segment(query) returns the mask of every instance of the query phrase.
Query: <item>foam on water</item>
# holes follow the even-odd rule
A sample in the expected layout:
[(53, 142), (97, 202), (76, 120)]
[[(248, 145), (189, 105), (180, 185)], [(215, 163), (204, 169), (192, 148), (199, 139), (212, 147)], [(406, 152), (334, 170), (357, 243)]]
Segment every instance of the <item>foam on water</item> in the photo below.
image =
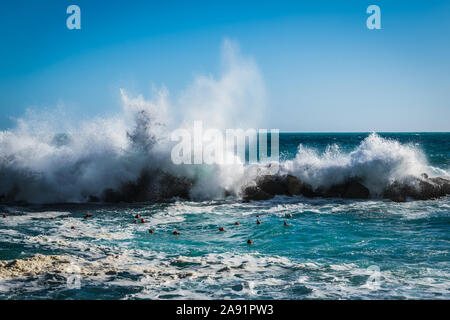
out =
[[(0, 132), (0, 193), (9, 201), (24, 201), (32, 203), (86, 202), (90, 196), (100, 197), (105, 189), (118, 189), (122, 184), (138, 180), (144, 170), (150, 171), (153, 181), (164, 173), (196, 180), (190, 194), (193, 199), (209, 199), (218, 197), (226, 189), (237, 191), (239, 187), (238, 183), (243, 174), (243, 165), (225, 166), (174, 166), (170, 158), (172, 144), (169, 139), (171, 131), (177, 128), (191, 128), (194, 120), (202, 120), (205, 126), (218, 129), (243, 128), (237, 119), (243, 119), (243, 110), (247, 113), (245, 124), (250, 127), (249, 119), (255, 120), (265, 106), (264, 87), (259, 71), (253, 60), (242, 56), (236, 45), (227, 40), (223, 44), (223, 73), (217, 78), (200, 76), (180, 95), (179, 99), (169, 100), (167, 89), (153, 90), (153, 101), (145, 100), (143, 96), (131, 97), (125, 90), (121, 89), (123, 109), (121, 113), (97, 118), (74, 124), (64, 113), (30, 112), (18, 121), (15, 128)], [(258, 127), (257, 122), (252, 122), (251, 127)]]
[[(87, 202), (91, 196), (101, 198), (106, 189), (119, 190), (124, 184), (139, 182), (144, 176), (153, 182), (148, 188), (152, 195), (162, 188), (171, 190), (176, 187), (176, 183), (165, 182), (166, 175), (187, 179), (194, 182), (189, 191), (191, 199), (199, 201), (217, 199), (223, 199), (226, 195), (241, 196), (242, 187), (254, 183), (258, 176), (266, 174), (292, 174), (316, 188), (331, 186), (357, 176), (370, 190), (375, 197), (393, 180), (408, 180), (411, 176), (418, 177), (422, 174), (448, 176), (447, 168), (429, 165), (426, 157), (420, 146), (382, 137), (374, 133), (364, 139), (350, 151), (345, 151), (337, 144), (330, 144), (323, 153), (313, 145), (300, 144), (294, 158), (281, 161), (279, 165), (255, 164), (245, 165), (243, 159), (235, 165), (174, 165), (171, 159), (172, 144), (169, 133), (178, 128), (192, 129), (193, 121), (202, 120), (205, 128), (228, 129), (259, 127), (258, 115), (264, 114), (265, 102), (264, 84), (258, 68), (252, 59), (242, 56), (231, 42), (225, 41), (223, 51), (223, 70), (218, 78), (200, 76), (176, 99), (169, 99), (168, 89), (154, 90), (151, 101), (140, 95), (132, 97), (122, 88), (122, 112), (77, 123), (70, 120), (64, 113), (30, 112), (17, 121), (17, 127), (0, 132), (0, 196), (8, 202), (49, 203)], [(150, 194), (145, 200), (154, 200)]]
[[(105, 189), (118, 190), (123, 184), (139, 181), (147, 171), (151, 180), (163, 184), (165, 175), (193, 180), (189, 201), (176, 200), (165, 203), (99, 205), (22, 206), (0, 205), (7, 218), (0, 218), (0, 298), (107, 299), (151, 298), (168, 299), (178, 298), (219, 299), (247, 298), (261, 299), (342, 298), (450, 298), (449, 238), (450, 200), (448, 196), (437, 200), (396, 203), (375, 198), (363, 201), (279, 196), (267, 201), (244, 203), (240, 200), (242, 187), (255, 183), (258, 176), (269, 174), (292, 174), (316, 188), (342, 183), (351, 178), (359, 178), (375, 197), (393, 180), (407, 181), (424, 173), (434, 176), (448, 176), (448, 135), (437, 135), (430, 151), (425, 152), (418, 133), (411, 141), (401, 142), (401, 135), (389, 139), (381, 134), (334, 136), (327, 139), (328, 147), (322, 148), (320, 135), (289, 137), (297, 150), (279, 150), (288, 155), (280, 164), (192, 165), (175, 166), (171, 160), (170, 132), (175, 128), (189, 128), (193, 120), (204, 120), (205, 127), (232, 128), (259, 127), (258, 118), (265, 105), (264, 85), (259, 71), (252, 59), (241, 56), (231, 43), (225, 42), (223, 71), (219, 77), (200, 76), (178, 98), (170, 98), (166, 88), (155, 90), (152, 101), (121, 91), (123, 108), (120, 113), (72, 124), (66, 116), (30, 113), (18, 121), (16, 128), (0, 132), (0, 195), (5, 202), (52, 203), (87, 202), (90, 196), (101, 197)], [(81, 267), (81, 289), (67, 288), (67, 265), (71, 262)], [(367, 284), (374, 265), (380, 268), (380, 288), (374, 288)], [(146, 218), (147, 223), (133, 223), (136, 213)], [(89, 220), (82, 219), (88, 211), (94, 215)], [(181, 231), (177, 237), (172, 234), (173, 230)], [(263, 222), (256, 225), (256, 215)], [(224, 227), (227, 231), (219, 232), (217, 227)], [(163, 187), (176, 187), (176, 182)], [(247, 246), (248, 238), (255, 242)]]
[[(149, 298), (154, 299), (191, 298), (249, 298), (253, 299), (278, 298), (446, 298), (450, 289), (450, 273), (448, 267), (448, 241), (444, 237), (448, 230), (449, 198), (433, 201), (416, 201), (395, 204), (382, 200), (361, 201), (277, 197), (267, 202), (243, 203), (232, 201), (182, 202), (137, 207), (109, 208), (100, 207), (86, 209), (77, 206), (49, 211), (16, 211), (1, 221), (0, 233), (8, 236), (1, 241), (8, 241), (10, 258), (1, 264), (0, 298), (42, 297), (53, 298)], [(67, 259), (81, 268), (81, 288), (77, 290), (67, 288)], [(368, 268), (374, 264), (380, 267), (380, 288), (372, 288), (367, 282), (372, 273)], [(145, 224), (133, 224), (135, 214), (141, 214), (149, 221)], [(23, 267), (11, 270), (10, 259), (20, 259), (16, 264)], [(286, 213), (292, 214), (288, 227), (282, 226)], [(82, 218), (87, 211), (94, 214), (88, 221)], [(217, 226), (225, 226), (227, 232), (217, 232)], [(255, 241), (252, 246), (245, 245), (249, 237)], [(172, 236), (173, 229), (181, 231), (179, 236)], [(261, 225), (256, 225), (256, 215), (260, 215)], [(91, 297), (92, 287), (100, 296)], [(156, 233), (149, 235), (148, 228), (154, 229)], [(234, 226), (234, 221), (239, 221), (242, 225)], [(69, 229), (76, 224), (77, 230)]]
[[(12, 196), (15, 201), (20, 200), (32, 203), (63, 202), (83, 202), (88, 200), (88, 196), (100, 196), (105, 189), (118, 189), (122, 183), (138, 180), (144, 169), (149, 169), (152, 175), (157, 176), (164, 172), (191, 179), (195, 182), (191, 190), (191, 197), (195, 200), (224, 198), (222, 190), (227, 190), (239, 197), (242, 186), (250, 184), (260, 175), (266, 174), (269, 169), (265, 164), (232, 166), (224, 165), (174, 166), (169, 157), (169, 148), (159, 147), (151, 152), (142, 153), (135, 151), (133, 143), (124, 141), (116, 145), (107, 138), (105, 143), (96, 141), (93, 136), (101, 135), (103, 131), (99, 130), (92, 136), (86, 134), (72, 138), (77, 141), (61, 147), (39, 141), (39, 137), (33, 137), (34, 143), (26, 144), (18, 149), (16, 140), (20, 140), (16, 133), (8, 132), (0, 132), (1, 158), (1, 171), (0, 194)], [(279, 163), (276, 174), (292, 174), (316, 188), (327, 187), (344, 182), (352, 178), (358, 178), (371, 192), (372, 196), (380, 195), (386, 186), (395, 181), (406, 181), (412, 177), (419, 177), (423, 174), (448, 176), (446, 170), (430, 167), (423, 152), (415, 146), (403, 144), (371, 134), (349, 153), (342, 152), (337, 145), (330, 145), (323, 154), (309, 147), (300, 145), (296, 158)], [(125, 138), (130, 133), (125, 129), (122, 133)]]

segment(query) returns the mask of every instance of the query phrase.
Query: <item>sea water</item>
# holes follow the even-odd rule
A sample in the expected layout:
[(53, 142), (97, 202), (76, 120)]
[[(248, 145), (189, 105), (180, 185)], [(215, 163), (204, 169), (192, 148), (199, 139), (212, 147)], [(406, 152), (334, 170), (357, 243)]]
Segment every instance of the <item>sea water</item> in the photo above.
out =
[[(28, 205), (2, 205), (0, 223), (0, 299), (400, 299), (450, 299), (450, 197), (435, 200), (398, 203), (376, 197), (366, 200), (332, 199), (279, 196), (267, 201), (243, 202), (238, 195), (224, 198), (213, 197), (190, 201), (175, 199), (163, 203), (111, 204), (70, 203), (55, 205), (36, 204)], [(408, 171), (422, 161), (419, 169), (447, 178), (450, 161), (450, 133), (380, 133), (372, 143), (369, 133), (285, 133), (280, 135), (280, 161), (300, 175), (307, 168), (313, 168), (316, 173), (305, 178), (330, 179), (338, 174), (355, 171), (349, 166), (362, 166), (359, 173), (379, 175), (400, 163)], [(373, 154), (391, 154), (388, 162)], [(43, 185), (46, 192), (58, 193), (58, 189)], [(144, 216), (146, 223), (135, 222), (135, 215)], [(35, 163), (46, 170), (43, 160), (35, 158)], [(411, 157), (405, 147), (421, 155)], [(365, 164), (369, 155), (372, 162), (368, 169)], [(92, 217), (83, 219), (88, 212)], [(53, 161), (51, 155), (45, 161)], [(254, 244), (246, 244), (250, 238)]]

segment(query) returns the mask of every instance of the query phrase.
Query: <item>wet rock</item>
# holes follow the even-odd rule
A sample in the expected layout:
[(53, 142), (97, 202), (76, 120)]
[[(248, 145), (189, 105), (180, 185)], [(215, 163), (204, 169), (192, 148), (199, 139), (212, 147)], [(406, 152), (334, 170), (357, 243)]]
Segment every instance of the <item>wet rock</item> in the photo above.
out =
[(235, 195), (233, 192), (233, 191), (228, 190), (224, 189), (223, 194), (225, 198), (228, 197)]
[(389, 199), (395, 202), (403, 202), (407, 201), (405, 193), (402, 189), (402, 187), (398, 182), (394, 182), (384, 190), (382, 197), (386, 199)]
[(273, 198), (274, 196), (262, 190), (257, 186), (249, 186), (244, 189), (243, 194), (243, 200), (246, 201), (257, 200), (255, 201), (266, 200)]
[(287, 195), (293, 196), (298, 195), (302, 195), (308, 197), (313, 197), (317, 196), (317, 193), (313, 190), (312, 186), (302, 181), (296, 177), (291, 175), (287, 175), (286, 177), (285, 175), (285, 182), (287, 187), (287, 191), (288, 191)]
[(131, 203), (132, 202), (143, 202), (151, 200), (150, 189), (152, 182), (152, 174), (144, 169), (136, 181), (131, 181), (127, 183), (123, 183), (121, 187), (121, 192), (123, 196), (123, 202)]
[(304, 183), (296, 177), (292, 175), (278, 176), (265, 175), (257, 178), (257, 185), (261, 190), (270, 195), (289, 195), (287, 196), (303, 195), (309, 197), (313, 197), (317, 195), (309, 184)]
[(294, 176), (290, 175), (282, 176), (275, 176), (265, 175), (257, 179), (257, 186), (253, 187), (249, 187), (244, 190), (244, 200), (265, 200), (276, 195), (286, 195), (290, 196), (301, 195), (308, 197), (336, 197), (360, 199), (365, 199), (369, 198), (370, 194), (369, 190), (365, 186), (355, 179), (350, 180), (343, 184), (335, 185), (327, 189), (323, 188), (319, 188), (314, 191), (312, 186), (303, 182)]
[(433, 199), (445, 196), (450, 193), (450, 181), (443, 178), (438, 177), (434, 178), (430, 178), (426, 179), (418, 180), (418, 187), (415, 191), (418, 193), (411, 196), (419, 200), (424, 200)]
[[(328, 188), (320, 187), (315, 190), (309, 185), (292, 175), (278, 176), (265, 175), (260, 177), (256, 181), (256, 186), (248, 187), (244, 189), (244, 200), (266, 200), (271, 198), (276, 195), (289, 195), (287, 196), (302, 195), (308, 197), (328, 197), (352, 199), (367, 199), (371, 196), (368, 188), (362, 184), (358, 178), (352, 178), (343, 183), (334, 185)], [(440, 177), (430, 178), (427, 174), (423, 174), (419, 177), (410, 177), (402, 181), (395, 181), (385, 188), (381, 195), (382, 198), (389, 199), (398, 202), (404, 202), (409, 198), (417, 200), (424, 200), (435, 199), (450, 194), (450, 181)]]
[(100, 198), (96, 196), (90, 195), (89, 194), (88, 201), (89, 202), (99, 202), (100, 200)]
[(370, 192), (368, 188), (367, 188), (359, 182), (355, 180), (352, 180), (346, 184), (344, 193), (342, 195), (343, 198), (362, 199), (368, 199), (370, 195)]
[(315, 197), (319, 196), (319, 194), (313, 190), (312, 186), (308, 184), (304, 183), (302, 183), (302, 195), (306, 197)]
[(286, 179), (281, 176), (266, 175), (259, 177), (257, 180), (257, 185), (262, 191), (271, 195), (289, 195)]
[(190, 191), (194, 183), (193, 181), (187, 178), (181, 177), (177, 177), (167, 174), (162, 176), (159, 182), (158, 197), (162, 199), (168, 199), (172, 198), (177, 197), (185, 199), (190, 199)]
[(125, 202), (128, 203), (139, 202), (143, 202), (151, 200), (151, 196), (149, 193), (149, 189), (151, 182), (151, 176), (149, 172), (143, 171), (139, 177), (136, 181), (130, 181), (122, 183), (118, 189), (113, 189), (109, 188), (104, 190), (101, 198), (104, 202), (113, 203)]
[(300, 180), (296, 178), (297, 177), (291, 175), (287, 175), (285, 180), (288, 193), (288, 194), (293, 196), (296, 195), (302, 195), (303, 185)]
[(434, 178), (430, 178), (429, 180), (439, 187), (439, 192), (444, 195), (449, 195), (450, 193), (450, 180), (445, 179), (440, 177), (436, 177)]
[(15, 185), (5, 194), (0, 194), (0, 203), (5, 204), (24, 205), (29, 204), (25, 201), (18, 198), (20, 198), (20, 188), (16, 185)]
[(189, 194), (194, 182), (187, 178), (174, 176), (166, 173), (145, 171), (145, 169), (136, 181), (131, 181), (124, 183), (117, 189), (105, 189), (101, 197), (104, 202), (115, 203), (124, 202), (129, 203), (165, 200), (177, 197), (185, 199), (189, 199)]
[(437, 198), (441, 196), (444, 196), (446, 194), (442, 194), (439, 185), (433, 183), (428, 180), (427, 181), (423, 180), (419, 180), (418, 182), (417, 180), (417, 187), (412, 189), (410, 196), (415, 199), (420, 200), (425, 200)]
[(429, 179), (427, 175), (423, 174), (420, 179), (415, 177), (411, 177), (403, 182), (395, 181), (384, 190), (382, 197), (397, 202), (404, 202), (409, 198), (417, 200), (429, 200), (438, 198), (450, 194), (450, 181), (446, 179), (438, 177)]
[(316, 189), (315, 194), (315, 196), (329, 198), (337, 198), (341, 197), (342, 193), (344, 192), (344, 188), (343, 185), (335, 185), (329, 188), (320, 187)]
[(121, 193), (110, 188), (103, 190), (102, 198), (104, 202), (111, 203), (118, 203), (122, 201), (123, 199), (122, 195), (120, 194)]
[(316, 194), (320, 196), (327, 197), (343, 198), (352, 199), (367, 199), (370, 197), (370, 193), (369, 189), (365, 187), (365, 186), (355, 179), (352, 179), (347, 182), (342, 184), (334, 185), (328, 189), (320, 188), (316, 190)]

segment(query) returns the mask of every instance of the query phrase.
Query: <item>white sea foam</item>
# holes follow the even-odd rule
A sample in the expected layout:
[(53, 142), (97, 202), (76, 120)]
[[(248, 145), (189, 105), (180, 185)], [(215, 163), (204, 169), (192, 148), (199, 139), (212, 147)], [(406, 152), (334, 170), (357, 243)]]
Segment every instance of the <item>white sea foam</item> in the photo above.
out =
[(383, 138), (373, 132), (352, 151), (348, 153), (344, 152), (336, 145), (329, 145), (324, 153), (320, 153), (316, 150), (300, 145), (295, 159), (283, 163), (282, 169), (296, 176), (316, 188), (321, 187), (327, 187), (344, 182), (351, 178), (359, 178), (365, 186), (369, 188), (371, 194), (376, 195), (382, 192), (385, 187), (394, 181), (403, 181), (411, 176), (418, 177), (423, 173), (434, 174), (423, 153), (417, 146), (409, 144), (402, 144), (394, 140)]
[(136, 181), (145, 169), (149, 169), (153, 175), (167, 173), (192, 179), (196, 182), (191, 191), (192, 198), (197, 199), (215, 198), (226, 189), (234, 188), (242, 172), (242, 166), (175, 166), (170, 159), (171, 144), (169, 140), (170, 125), (183, 126), (191, 119), (202, 120), (209, 126), (218, 128), (233, 127), (234, 119), (242, 119), (241, 108), (243, 104), (254, 120), (254, 114), (262, 114), (261, 109), (256, 110), (264, 105), (264, 90), (260, 74), (256, 65), (252, 60), (241, 56), (236, 46), (225, 40), (223, 51), (224, 69), (222, 74), (218, 79), (200, 76), (183, 93), (178, 100), (172, 103), (172, 109), (183, 110), (184, 115), (181, 123), (173, 124), (169, 121), (177, 117), (173, 110), (169, 112), (170, 106), (168, 92), (165, 88), (154, 91), (154, 100), (146, 101), (143, 96), (131, 97), (125, 90), (121, 90), (123, 109), (122, 113), (73, 124), (64, 114), (60, 119), (56, 114), (29, 112), (24, 118), (19, 119), (15, 128), (0, 132), (0, 195), (6, 196), (7, 200), (24, 201), (33, 203), (78, 202), (85, 202), (90, 195), (100, 197), (104, 189), (117, 189), (124, 183)]
[[(253, 183), (260, 174), (292, 174), (316, 188), (341, 183), (352, 177), (359, 177), (375, 196), (390, 182), (427, 173), (431, 175), (448, 175), (445, 170), (429, 166), (422, 151), (416, 145), (404, 144), (372, 134), (351, 152), (344, 152), (336, 145), (330, 145), (324, 153), (300, 144), (296, 158), (270, 166), (264, 164), (206, 165), (173, 165), (170, 156), (172, 144), (169, 139), (172, 128), (187, 127), (195, 120), (202, 120), (206, 126), (220, 129), (258, 127), (259, 121), (257, 116), (263, 114), (265, 103), (264, 85), (258, 68), (252, 59), (243, 57), (233, 43), (225, 41), (223, 51), (223, 73), (217, 78), (200, 76), (176, 99), (169, 100), (168, 89), (154, 90), (153, 99), (148, 101), (141, 95), (132, 98), (125, 90), (121, 90), (123, 109), (121, 113), (74, 124), (64, 116), (60, 118), (55, 114), (29, 112), (24, 118), (19, 119), (15, 128), (0, 132), (0, 195), (9, 200), (33, 203), (86, 202), (90, 196), (101, 197), (106, 189), (118, 190), (125, 184), (138, 181), (144, 171), (149, 172), (150, 179), (154, 182), (149, 189), (152, 193), (162, 185), (167, 189), (175, 187), (176, 183), (164, 183), (165, 174), (194, 181), (189, 191), (192, 200), (205, 200), (223, 198), (227, 195), (239, 196), (243, 186)], [(176, 114), (175, 110), (182, 110), (181, 115)], [(181, 117), (177, 123), (172, 122)]]
[[(340, 200), (332, 201), (298, 199), (287, 202), (278, 198), (265, 208), (259, 203), (238, 203), (239, 209), (231, 202), (174, 202), (154, 209), (152, 214), (144, 209), (138, 212), (148, 217), (149, 224), (132, 224), (132, 217), (137, 211), (126, 212), (118, 215), (100, 211), (87, 221), (80, 216), (69, 218), (61, 217), (51, 221), (47, 217), (58, 216), (56, 211), (22, 213), (21, 222), (15, 226), (16, 233), (8, 233), (8, 241), (12, 244), (59, 255), (54, 257), (38, 256), (28, 260), (29, 252), (12, 265), (5, 261), (1, 262), (0, 297), (21, 298), (34, 294), (49, 298), (54, 291), (65, 290), (68, 261), (81, 267), (82, 284), (102, 288), (122, 287), (126, 293), (119, 298), (150, 298), (154, 299), (191, 298), (215, 299), (260, 298), (270, 297), (275, 299), (298, 298), (448, 298), (449, 278), (445, 261), (427, 264), (407, 263), (388, 263), (389, 257), (380, 266), (380, 290), (367, 285), (366, 280), (371, 274), (366, 267), (373, 264), (351, 258), (342, 261), (324, 256), (309, 258), (308, 247), (299, 246), (291, 251), (301, 254), (267, 253), (259, 245), (263, 243), (257, 240), (254, 247), (223, 252), (215, 249), (200, 255), (194, 254), (189, 250), (170, 250), (179, 245), (178, 240), (164, 240), (166, 249), (160, 250), (157, 237), (166, 233), (170, 236), (170, 228), (156, 227), (156, 237), (148, 235), (147, 228), (157, 222), (163, 222), (165, 216), (172, 218), (180, 216), (187, 220), (193, 215), (223, 213), (212, 220), (222, 219), (225, 213), (232, 216), (226, 218), (229, 224), (236, 219), (243, 224), (236, 231), (243, 229), (247, 233), (245, 220), (250, 215), (260, 214), (265, 226), (273, 217), (277, 220), (287, 212), (293, 213), (294, 217), (289, 222), (307, 236), (308, 225), (316, 223), (316, 214), (351, 215), (356, 218), (373, 223), (373, 219), (405, 217), (425, 218), (420, 212), (429, 212), (430, 218), (448, 216), (448, 198), (435, 201), (411, 202), (394, 204), (380, 200), (373, 200), (365, 202)], [(393, 241), (388, 234), (361, 240), (361, 246), (370, 246), (370, 242)], [(447, 253), (443, 247), (426, 250), (427, 259), (441, 258)], [(366, 254), (373, 254), (375, 261), (384, 250), (368, 250)], [(307, 217), (296, 217), (307, 212), (313, 213), (312, 220)], [(16, 219), (20, 216), (9, 216), (1, 222), (7, 224), (9, 219)], [(31, 226), (37, 235), (30, 236), (27, 231)], [(72, 224), (77, 224), (76, 233), (69, 229)], [(198, 236), (194, 235), (194, 241), (203, 241)], [(226, 234), (234, 234), (230, 226)], [(49, 290), (48, 277), (53, 279)], [(317, 228), (331, 228), (325, 224)], [(189, 232), (182, 232), (183, 238)], [(176, 226), (191, 224), (187, 222)]]
[[(0, 160), (1, 170), (0, 195), (14, 194), (14, 199), (40, 203), (53, 202), (82, 202), (87, 200), (89, 195), (100, 197), (105, 188), (117, 189), (124, 183), (137, 180), (144, 169), (149, 168), (154, 175), (164, 172), (193, 180), (194, 184), (189, 195), (195, 200), (217, 199), (223, 196), (223, 190), (227, 190), (232, 194), (238, 195), (243, 185), (251, 184), (259, 175), (270, 174), (292, 174), (316, 188), (327, 187), (344, 182), (351, 178), (359, 178), (370, 191), (372, 195), (379, 195), (386, 186), (396, 180), (405, 180), (412, 176), (418, 177), (422, 174), (448, 176), (445, 170), (429, 166), (423, 152), (416, 146), (383, 138), (373, 133), (351, 152), (344, 152), (336, 145), (330, 145), (323, 154), (314, 149), (300, 145), (295, 159), (281, 162), (279, 166), (271, 167), (262, 164), (242, 165), (214, 165), (176, 166), (169, 160), (170, 146), (162, 133), (164, 129), (158, 126), (155, 133), (151, 124), (154, 120), (148, 120), (153, 104), (142, 102), (141, 98), (129, 99), (123, 91), (126, 112), (140, 110), (134, 115), (136, 123), (127, 126), (121, 119), (96, 120), (81, 125), (81, 131), (60, 135), (48, 131), (43, 134), (21, 126), (13, 130), (0, 132)], [(142, 123), (143, 119), (150, 122)]]

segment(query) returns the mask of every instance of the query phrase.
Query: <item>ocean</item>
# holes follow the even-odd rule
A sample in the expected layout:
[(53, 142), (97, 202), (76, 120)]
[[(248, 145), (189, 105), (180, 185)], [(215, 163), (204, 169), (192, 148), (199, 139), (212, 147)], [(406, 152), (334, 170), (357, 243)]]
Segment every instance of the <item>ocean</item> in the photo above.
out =
[[(162, 202), (126, 203), (86, 203), (83, 199), (99, 185), (114, 186), (109, 177), (134, 175), (123, 169), (135, 164), (112, 152), (115, 143), (86, 139), (96, 147), (89, 151), (74, 139), (74, 147), (61, 150), (71, 142), (41, 138), (49, 143), (35, 152), (38, 143), (29, 142), (20, 150), (10, 147), (19, 140), (11, 138), (12, 133), (2, 133), (0, 141), (2, 153), (1, 192), (12, 178), (23, 191), (17, 199), (30, 203), (1, 204), (0, 231), (0, 299), (450, 299), (450, 196), (424, 201), (393, 202), (376, 196), (380, 184), (393, 177), (425, 173), (448, 178), (450, 162), (450, 133), (280, 133), (280, 167), (316, 187), (352, 175), (363, 177), (372, 195), (370, 199), (363, 200), (277, 196), (270, 200), (243, 202), (238, 193), (225, 197), (214, 194), (218, 178), (224, 188), (236, 184), (236, 170), (215, 172), (212, 176), (204, 172), (206, 183), (194, 189), (191, 201), (177, 198)], [(4, 164), (13, 154), (15, 161)], [(25, 172), (35, 172), (31, 179)]]

